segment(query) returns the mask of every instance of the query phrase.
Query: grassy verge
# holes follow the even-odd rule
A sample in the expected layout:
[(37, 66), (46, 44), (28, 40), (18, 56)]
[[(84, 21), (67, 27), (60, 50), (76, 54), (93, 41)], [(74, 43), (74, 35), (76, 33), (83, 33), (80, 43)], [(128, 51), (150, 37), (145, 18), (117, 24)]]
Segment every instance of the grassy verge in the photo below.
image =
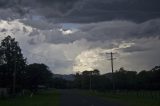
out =
[(44, 91), (46, 92), (42, 92), (36, 95), (31, 96), (33, 97), (27, 96), (21, 97), (17, 97), (13, 99), (10, 99), (0, 100), (0, 106), (59, 106), (59, 95), (57, 91)]
[(127, 106), (160, 106), (160, 98), (159, 94), (156, 94), (160, 92), (151, 92), (153, 93), (147, 92), (126, 92), (128, 93), (124, 92), (117, 93), (109, 92), (102, 93), (98, 92), (93, 92), (89, 91), (91, 92), (85, 92), (85, 94), (93, 96), (101, 97), (106, 100), (109, 101), (115, 102), (123, 104)]

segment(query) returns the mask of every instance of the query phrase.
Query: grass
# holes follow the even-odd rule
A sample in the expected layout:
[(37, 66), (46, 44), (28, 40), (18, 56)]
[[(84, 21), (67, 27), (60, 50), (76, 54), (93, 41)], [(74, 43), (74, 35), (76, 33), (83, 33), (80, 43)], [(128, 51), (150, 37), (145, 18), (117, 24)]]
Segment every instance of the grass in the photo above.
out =
[(108, 101), (116, 102), (122, 104), (124, 104), (126, 106), (160, 106), (160, 92), (146, 92), (148, 91), (142, 92), (137, 92), (131, 91), (133, 92), (129, 91), (131, 92), (117, 92), (119, 93), (107, 92), (103, 93), (97, 92), (88, 92), (87, 95), (102, 97), (104, 99)]
[(59, 95), (57, 91), (44, 91), (46, 92), (42, 92), (36, 95), (31, 96), (33, 97), (27, 96), (21, 97), (17, 97), (13, 99), (10, 99), (0, 100), (0, 106), (58, 106), (59, 104)]

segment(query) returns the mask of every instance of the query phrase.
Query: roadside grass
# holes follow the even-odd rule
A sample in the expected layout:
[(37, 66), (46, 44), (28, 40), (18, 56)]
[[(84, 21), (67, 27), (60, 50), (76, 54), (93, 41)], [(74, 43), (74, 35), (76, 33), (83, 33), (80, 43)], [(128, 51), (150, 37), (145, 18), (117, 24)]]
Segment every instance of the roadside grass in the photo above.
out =
[(85, 94), (92, 96), (94, 96), (101, 97), (107, 101), (115, 102), (117, 103), (124, 104), (126, 106), (160, 106), (160, 92), (155, 92), (157, 91), (153, 92), (146, 91), (144, 92), (145, 91), (139, 92), (134, 91), (124, 92), (102, 92), (104, 93), (100, 92), (95, 92), (91, 91), (87, 92), (85, 90)]
[(51, 91), (44, 91), (35, 95), (34, 94), (31, 98), (30, 96), (17, 97), (13, 99), (13, 98), (8, 99), (0, 100), (0, 106), (59, 106), (59, 93), (57, 91), (53, 90)]

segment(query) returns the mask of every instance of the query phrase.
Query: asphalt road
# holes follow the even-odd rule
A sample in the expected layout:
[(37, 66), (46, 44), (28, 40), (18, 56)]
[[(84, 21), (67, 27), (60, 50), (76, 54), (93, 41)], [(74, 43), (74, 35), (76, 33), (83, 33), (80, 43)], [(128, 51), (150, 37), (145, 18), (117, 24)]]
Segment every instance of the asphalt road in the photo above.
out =
[(115, 103), (107, 101), (97, 97), (94, 97), (82, 95), (77, 91), (71, 90), (60, 90), (61, 97), (60, 98), (60, 106), (122, 106), (122, 105)]

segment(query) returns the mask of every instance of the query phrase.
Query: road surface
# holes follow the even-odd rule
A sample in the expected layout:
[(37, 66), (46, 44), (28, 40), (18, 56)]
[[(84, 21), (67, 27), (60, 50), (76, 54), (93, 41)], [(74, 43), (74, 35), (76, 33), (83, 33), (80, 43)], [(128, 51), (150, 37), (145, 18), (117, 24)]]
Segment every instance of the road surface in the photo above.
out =
[(60, 100), (60, 106), (122, 106), (122, 105), (115, 103), (104, 100), (100, 98), (96, 97), (87, 96), (79, 94), (79, 93), (78, 91), (70, 90), (60, 90), (60, 95), (61, 93)]

